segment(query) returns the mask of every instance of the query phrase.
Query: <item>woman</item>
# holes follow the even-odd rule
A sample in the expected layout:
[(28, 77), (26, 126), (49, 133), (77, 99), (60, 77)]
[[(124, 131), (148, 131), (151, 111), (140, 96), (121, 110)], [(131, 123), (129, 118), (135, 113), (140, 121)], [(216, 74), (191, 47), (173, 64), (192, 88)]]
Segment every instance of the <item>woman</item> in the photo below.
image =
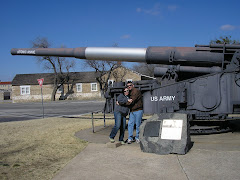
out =
[(124, 136), (126, 123), (126, 116), (127, 116), (129, 112), (129, 107), (125, 105), (128, 101), (130, 103), (132, 100), (128, 98), (129, 92), (128, 88), (124, 88), (126, 89), (123, 89), (123, 93), (121, 94), (117, 97), (117, 102), (114, 111), (115, 124), (110, 134), (109, 138), (111, 143), (114, 143), (115, 141), (114, 139), (119, 129), (120, 129), (119, 142), (120, 140), (121, 144), (125, 144), (124, 140)]

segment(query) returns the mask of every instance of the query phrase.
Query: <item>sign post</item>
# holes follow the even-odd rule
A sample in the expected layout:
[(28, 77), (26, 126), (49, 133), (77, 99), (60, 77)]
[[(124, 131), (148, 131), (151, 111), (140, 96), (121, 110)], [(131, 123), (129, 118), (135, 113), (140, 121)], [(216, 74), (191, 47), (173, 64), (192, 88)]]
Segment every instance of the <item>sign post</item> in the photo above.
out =
[(38, 82), (40, 87), (41, 87), (41, 91), (42, 103), (43, 117), (44, 119), (44, 112), (43, 99), (42, 87), (44, 79), (45, 78), (40, 78), (42, 79), (37, 79)]

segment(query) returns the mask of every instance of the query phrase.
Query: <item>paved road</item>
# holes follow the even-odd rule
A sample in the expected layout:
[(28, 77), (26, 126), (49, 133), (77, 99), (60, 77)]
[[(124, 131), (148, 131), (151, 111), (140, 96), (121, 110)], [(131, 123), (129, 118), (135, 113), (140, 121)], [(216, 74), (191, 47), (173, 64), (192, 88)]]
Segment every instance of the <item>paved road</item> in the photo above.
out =
[[(91, 112), (94, 111), (102, 111), (104, 106), (105, 101), (57, 101), (55, 102), (44, 102), (44, 117), (52, 117), (65, 116), (78, 115)], [(43, 117), (42, 103), (38, 102), (40, 103), (0, 103), (0, 122), (21, 121), (23, 120), (38, 119)]]

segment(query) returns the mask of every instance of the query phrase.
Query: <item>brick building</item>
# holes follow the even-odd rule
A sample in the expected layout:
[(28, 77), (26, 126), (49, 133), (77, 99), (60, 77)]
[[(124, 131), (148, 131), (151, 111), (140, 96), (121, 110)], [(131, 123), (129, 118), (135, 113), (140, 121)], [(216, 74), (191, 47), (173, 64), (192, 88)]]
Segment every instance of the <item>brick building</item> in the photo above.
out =
[(0, 80), (0, 100), (7, 100), (11, 99), (12, 86), (11, 82), (1, 82)]
[[(54, 73), (41, 73), (39, 74), (17, 74), (14, 78), (12, 82), (12, 98), (13, 102), (28, 102), (41, 101), (41, 89), (38, 83), (37, 79), (45, 78), (42, 86), (43, 94), (43, 99), (46, 101), (50, 101), (53, 88)], [(99, 84), (96, 79), (99, 73), (93, 72), (71, 72), (69, 75), (69, 82), (63, 85), (65, 86), (57, 90), (56, 96), (56, 100), (62, 99), (75, 100), (94, 100), (102, 98), (100, 90)], [(134, 71), (133, 71), (121, 66), (114, 69), (108, 81), (109, 83), (118, 82), (133, 81), (137, 81), (147, 79), (153, 79), (152, 77), (146, 76)], [(107, 77), (106, 73), (103, 78)]]

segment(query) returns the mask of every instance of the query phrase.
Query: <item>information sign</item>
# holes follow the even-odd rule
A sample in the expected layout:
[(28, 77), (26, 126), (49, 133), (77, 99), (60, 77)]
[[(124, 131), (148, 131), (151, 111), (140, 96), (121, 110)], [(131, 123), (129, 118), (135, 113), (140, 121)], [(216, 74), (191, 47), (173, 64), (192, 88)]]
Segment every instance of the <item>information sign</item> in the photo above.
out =
[(161, 139), (176, 140), (181, 140), (182, 131), (183, 121), (184, 120), (168, 119), (163, 119), (162, 129), (161, 138)]

